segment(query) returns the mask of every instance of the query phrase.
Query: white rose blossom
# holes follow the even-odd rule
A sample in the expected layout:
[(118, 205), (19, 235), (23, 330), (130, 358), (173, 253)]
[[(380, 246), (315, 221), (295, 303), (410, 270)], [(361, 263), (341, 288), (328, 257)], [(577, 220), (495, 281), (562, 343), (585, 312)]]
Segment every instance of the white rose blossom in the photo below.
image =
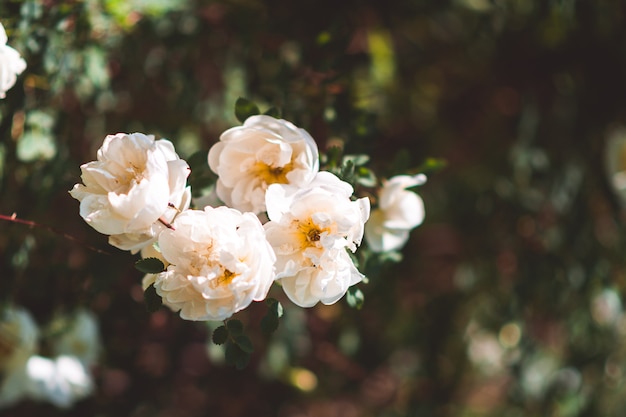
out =
[(64, 317), (60, 318), (58, 324), (63, 327), (63, 331), (59, 335), (54, 341), (51, 346), (52, 353), (56, 356), (69, 355), (75, 357), (88, 367), (96, 363), (100, 352), (101, 346), (100, 336), (96, 316), (91, 312), (85, 309), (79, 309), (70, 317)]
[(31, 316), (26, 310), (16, 307), (10, 307), (0, 312), (0, 409), (10, 406), (28, 396), (30, 383), (26, 369), (26, 365), (29, 358), (36, 353), (38, 343), (39, 331), (35, 322)]
[(303, 186), (312, 180), (319, 169), (319, 158), (317, 145), (309, 133), (285, 120), (265, 115), (256, 115), (248, 118), (243, 125), (229, 129), (222, 134), (219, 141), (210, 150), (208, 156), (209, 167), (218, 175), (216, 191), (219, 198), (228, 206), (243, 211), (250, 211), (257, 214), (265, 211), (265, 193), (268, 186), (275, 183)]
[(188, 208), (191, 198), (190, 189), (185, 184), (190, 171), (186, 162), (178, 157), (171, 142), (165, 139), (155, 140), (153, 135), (117, 133), (106, 137), (102, 146), (97, 153), (97, 160), (81, 165), (83, 184), (76, 184), (69, 193), (80, 202), (80, 214), (88, 224), (101, 233), (108, 235), (110, 244), (121, 249), (135, 252), (155, 241), (159, 233), (166, 228), (163, 223), (170, 223), (178, 212)]
[(375, 252), (385, 252), (402, 248), (409, 237), (409, 232), (424, 221), (425, 213), (423, 201), (419, 195), (405, 189), (422, 184), (426, 181), (425, 175), (421, 174), (416, 176), (398, 175), (384, 182), (379, 194), (379, 201), (377, 209), (372, 210), (371, 216), (365, 227), (365, 239), (370, 249)]
[(369, 217), (370, 203), (366, 197), (351, 202), (353, 190), (350, 185), (329, 172), (319, 172), (311, 183), (302, 188), (290, 185), (274, 184), (269, 186), (266, 196), (267, 212), (270, 220), (265, 226), (267, 238), (277, 255), (276, 269), (277, 273), (276, 278), (289, 298), (296, 304), (302, 307), (312, 307), (320, 301), (324, 304), (332, 304), (339, 300), (347, 291), (349, 287), (361, 281), (363, 276), (357, 269), (346, 250), (355, 251), (363, 236), (364, 224)]
[(20, 55), (18, 51), (7, 45), (8, 38), (7, 37), (6, 32), (2, 24), (0, 24), (0, 98), (5, 98), (7, 91), (15, 84), (18, 75), (22, 73), (26, 68), (26, 63)]
[(274, 280), (274, 265), (276, 257), (265, 237), (265, 232), (258, 218), (251, 212), (242, 213), (235, 209), (222, 206), (217, 208), (207, 207), (203, 210), (188, 210), (180, 214), (173, 223), (174, 229), (165, 231), (160, 234), (158, 242), (162, 255), (169, 264), (167, 270), (157, 275), (154, 284), (156, 291), (163, 299), (164, 303), (174, 310), (180, 310), (180, 317), (189, 320), (211, 320), (220, 321), (247, 307), (253, 301), (261, 301), (265, 298)]
[(68, 408), (72, 406), (78, 401), (88, 396), (93, 392), (94, 384), (91, 375), (86, 367), (77, 357), (70, 355), (62, 355), (53, 359), (36, 355), (32, 355), (25, 366), (29, 381), (29, 397), (38, 400), (48, 402), (60, 408)]

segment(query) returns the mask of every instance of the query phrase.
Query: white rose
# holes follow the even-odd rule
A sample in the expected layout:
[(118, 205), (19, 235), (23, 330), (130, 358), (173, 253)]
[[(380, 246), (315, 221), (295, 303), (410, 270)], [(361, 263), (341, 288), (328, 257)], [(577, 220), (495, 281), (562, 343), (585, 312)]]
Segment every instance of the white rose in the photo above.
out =
[(38, 400), (49, 402), (60, 408), (69, 408), (77, 401), (86, 397), (93, 392), (94, 384), (91, 376), (87, 368), (78, 358), (68, 355), (59, 356), (54, 359), (34, 355), (27, 361), (26, 370), (29, 381), (29, 397)]
[(415, 193), (405, 189), (410, 187), (423, 184), (426, 180), (424, 175), (412, 176), (401, 175), (393, 177), (383, 183), (383, 186), (379, 193), (379, 201), (378, 208), (372, 211), (371, 217), (365, 226), (365, 238), (370, 249), (375, 252), (385, 252), (399, 249), (405, 244), (409, 237), (409, 232), (423, 222), (425, 214), (423, 200)]
[(185, 184), (190, 171), (187, 163), (178, 157), (171, 142), (164, 139), (155, 141), (154, 136), (137, 133), (129, 134), (120, 133), (106, 137), (102, 146), (97, 153), (97, 160), (81, 165), (83, 184), (76, 184), (69, 193), (80, 202), (80, 214), (88, 224), (101, 233), (110, 235), (109, 243), (121, 249), (136, 252), (156, 240), (157, 236), (165, 227), (159, 220), (171, 222), (178, 212), (188, 208), (190, 200), (190, 190)]
[(180, 214), (173, 223), (175, 229), (162, 232), (158, 239), (159, 247), (163, 256), (169, 264), (167, 270), (157, 275), (154, 285), (157, 292), (163, 299), (164, 303), (176, 311), (180, 309), (180, 317), (189, 320), (223, 320), (246, 307), (253, 301), (260, 301), (265, 298), (273, 282), (275, 256), (271, 247), (266, 240), (263, 227), (257, 217), (251, 212), (243, 213), (233, 209), (224, 206), (216, 208), (207, 207), (203, 210), (188, 210)]
[(21, 74), (26, 69), (26, 63), (24, 60), (16, 50), (6, 44), (8, 39), (4, 27), (0, 23), (0, 98), (5, 98), (6, 94), (5, 94), (15, 83), (17, 79), (17, 75)]
[(274, 184), (268, 188), (266, 196), (267, 210), (270, 221), (265, 224), (267, 238), (276, 253), (276, 280), (280, 282), (287, 296), (296, 304), (302, 307), (311, 307), (320, 301), (325, 304), (332, 304), (341, 298), (351, 286), (361, 281), (363, 276), (355, 267), (345, 248), (355, 251), (363, 236), (364, 224), (369, 215), (370, 204), (366, 197), (351, 202), (353, 188), (329, 172), (320, 172), (307, 187), (301, 188), (290, 185)]
[(29, 381), (26, 371), (26, 364), (28, 360), (37, 350), (39, 331), (35, 322), (31, 316), (26, 310), (14, 306), (0, 312), (0, 409), (11, 406), (28, 395)]
[(63, 328), (63, 332), (54, 340), (51, 347), (52, 351), (55, 356), (70, 355), (75, 357), (81, 361), (86, 367), (95, 364), (99, 355), (101, 346), (100, 337), (97, 320), (93, 313), (84, 309), (79, 309), (70, 317), (63, 317), (58, 319), (54, 324)]
[(209, 167), (219, 176), (216, 186), (217, 196), (229, 206), (244, 211), (259, 213), (265, 211), (265, 192), (268, 186), (275, 183), (302, 186), (310, 182), (319, 169), (319, 162), (317, 145), (311, 136), (304, 130), (287, 121), (264, 115), (250, 116), (242, 126), (234, 127), (224, 132), (217, 143), (210, 150), (208, 156)]

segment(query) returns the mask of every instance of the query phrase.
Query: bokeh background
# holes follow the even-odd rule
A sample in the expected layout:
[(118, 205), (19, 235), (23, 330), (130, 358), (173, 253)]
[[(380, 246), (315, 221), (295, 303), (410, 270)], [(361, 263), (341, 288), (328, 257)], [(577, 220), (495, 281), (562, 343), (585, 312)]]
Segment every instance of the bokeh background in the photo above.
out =
[[(103, 350), (94, 372), (98, 391), (68, 411), (46, 404), (26, 401), (0, 412), (4, 416), (312, 416), (526, 417), (623, 416), (626, 411), (626, 320), (621, 307), (626, 286), (625, 215), (622, 197), (613, 189), (607, 166), (608, 142), (620, 136), (626, 120), (626, 4), (617, 0), (394, 0), (380, 1), (194, 0), (2, 0), (0, 18), (13, 45), (29, 65), (0, 106), (0, 213), (50, 226), (57, 231), (0, 221), (0, 301), (25, 306), (43, 326), (56, 313), (85, 307), (98, 315)], [(78, 203), (66, 193), (80, 178), (80, 164), (92, 160), (106, 133), (140, 131), (172, 140), (182, 158), (194, 157), (196, 166), (223, 130), (238, 124), (232, 109), (238, 96), (252, 99), (263, 108), (279, 107), (284, 117), (309, 131), (322, 149), (344, 142), (346, 152), (371, 154), (370, 165), (381, 178), (415, 169), (430, 157), (446, 159), (446, 168), (430, 173), (428, 182), (418, 190), (425, 202), (426, 218), (402, 251), (403, 261), (366, 265), (370, 283), (360, 285), (366, 300), (360, 311), (344, 302), (305, 310), (285, 304), (285, 317), (273, 338), (263, 337), (257, 326), (264, 309), (255, 305), (238, 316), (250, 330), (256, 349), (249, 367), (241, 371), (221, 363), (220, 349), (210, 344), (211, 324), (186, 322), (164, 308), (148, 314), (143, 301), (140, 272), (133, 267), (134, 256), (113, 248), (78, 216)], [(191, 185), (199, 191), (209, 178), (192, 174)]]

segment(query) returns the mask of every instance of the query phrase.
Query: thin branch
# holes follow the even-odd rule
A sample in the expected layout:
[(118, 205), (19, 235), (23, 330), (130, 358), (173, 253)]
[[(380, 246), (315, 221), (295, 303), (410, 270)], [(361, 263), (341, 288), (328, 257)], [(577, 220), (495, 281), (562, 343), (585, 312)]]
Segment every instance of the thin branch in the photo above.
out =
[(98, 253), (107, 255), (111, 255), (111, 253), (95, 247), (79, 239), (49, 225), (41, 224), (31, 221), (17, 218), (16, 212), (9, 216), (0, 214), (0, 220), (3, 220), (15, 223), (27, 225), (31, 227), (36, 227), (44, 229), (54, 233), (79, 244), (87, 248), (88, 249)]

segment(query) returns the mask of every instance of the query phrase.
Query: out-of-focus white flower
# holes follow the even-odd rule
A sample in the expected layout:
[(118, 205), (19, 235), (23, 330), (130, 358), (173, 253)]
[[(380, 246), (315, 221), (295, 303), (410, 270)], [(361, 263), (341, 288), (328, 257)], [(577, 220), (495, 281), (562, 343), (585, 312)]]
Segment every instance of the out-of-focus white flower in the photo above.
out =
[(137, 133), (129, 134), (120, 133), (106, 137), (102, 146), (97, 153), (97, 160), (81, 165), (83, 184), (76, 184), (69, 193), (80, 202), (80, 214), (86, 222), (99, 232), (110, 236), (109, 243), (121, 249), (136, 252), (156, 240), (158, 235), (165, 227), (159, 220), (171, 222), (178, 212), (188, 208), (190, 200), (190, 190), (185, 184), (190, 171), (187, 163), (178, 157), (171, 142), (164, 139), (155, 141), (154, 136)]
[(265, 191), (270, 184), (291, 184), (302, 187), (312, 180), (319, 168), (319, 157), (316, 143), (306, 131), (285, 120), (262, 115), (248, 117), (242, 126), (234, 127), (224, 132), (217, 143), (209, 151), (208, 162), (211, 169), (219, 176), (216, 186), (217, 195), (230, 207), (246, 212), (259, 213), (265, 211)]
[(92, 313), (84, 309), (79, 309), (72, 316), (59, 319), (63, 325), (64, 329), (52, 344), (52, 351), (54, 356), (69, 355), (73, 356), (82, 362), (84, 366), (88, 367), (96, 363), (101, 347), (100, 336), (96, 316)]
[(76, 402), (90, 395), (93, 391), (94, 385), (89, 371), (77, 357), (63, 355), (52, 359), (34, 355), (27, 361), (26, 370), (29, 382), (29, 397), (38, 400), (49, 402), (60, 408), (69, 408)]
[(265, 298), (273, 282), (275, 255), (265, 236), (265, 232), (258, 218), (252, 212), (242, 213), (237, 210), (222, 206), (217, 208), (207, 207), (203, 210), (188, 210), (180, 214), (174, 221), (174, 230), (167, 230), (161, 233), (158, 240), (159, 247), (163, 256), (170, 264), (165, 272), (158, 274), (154, 283), (157, 292), (168, 306), (179, 311), (181, 318), (189, 320), (223, 320), (246, 307), (253, 301), (259, 301)]
[(329, 172), (320, 172), (310, 184), (303, 188), (290, 185), (274, 184), (269, 186), (266, 196), (267, 211), (270, 221), (265, 224), (267, 238), (277, 255), (276, 270), (276, 280), (280, 282), (287, 296), (296, 304), (302, 307), (311, 307), (320, 301), (325, 304), (333, 304), (344, 295), (349, 287), (361, 281), (363, 276), (355, 267), (346, 249), (354, 252), (362, 240), (364, 224), (369, 215), (370, 204), (367, 198), (350, 201), (353, 191), (352, 187)]
[(15, 307), (10, 307), (0, 314), (0, 409), (13, 405), (28, 395), (29, 380), (26, 371), (26, 364), (30, 356), (36, 352), (39, 332), (35, 323), (28, 311)]
[(393, 177), (384, 182), (379, 194), (379, 201), (378, 208), (373, 210), (370, 218), (365, 227), (365, 238), (371, 250), (375, 252), (385, 252), (399, 249), (408, 241), (410, 231), (422, 223), (425, 213), (422, 198), (415, 193), (405, 189), (423, 184), (427, 178), (422, 174), (416, 176), (410, 176), (402, 175)]
[(24, 60), (16, 50), (6, 44), (8, 39), (4, 27), (0, 23), (0, 98), (5, 98), (6, 92), (15, 84), (18, 75), (24, 71), (26, 67), (26, 63)]
[(591, 301), (590, 309), (591, 315), (595, 322), (603, 326), (607, 326), (614, 325), (618, 322), (622, 315), (622, 303), (619, 294), (613, 289), (607, 288), (595, 295)]

